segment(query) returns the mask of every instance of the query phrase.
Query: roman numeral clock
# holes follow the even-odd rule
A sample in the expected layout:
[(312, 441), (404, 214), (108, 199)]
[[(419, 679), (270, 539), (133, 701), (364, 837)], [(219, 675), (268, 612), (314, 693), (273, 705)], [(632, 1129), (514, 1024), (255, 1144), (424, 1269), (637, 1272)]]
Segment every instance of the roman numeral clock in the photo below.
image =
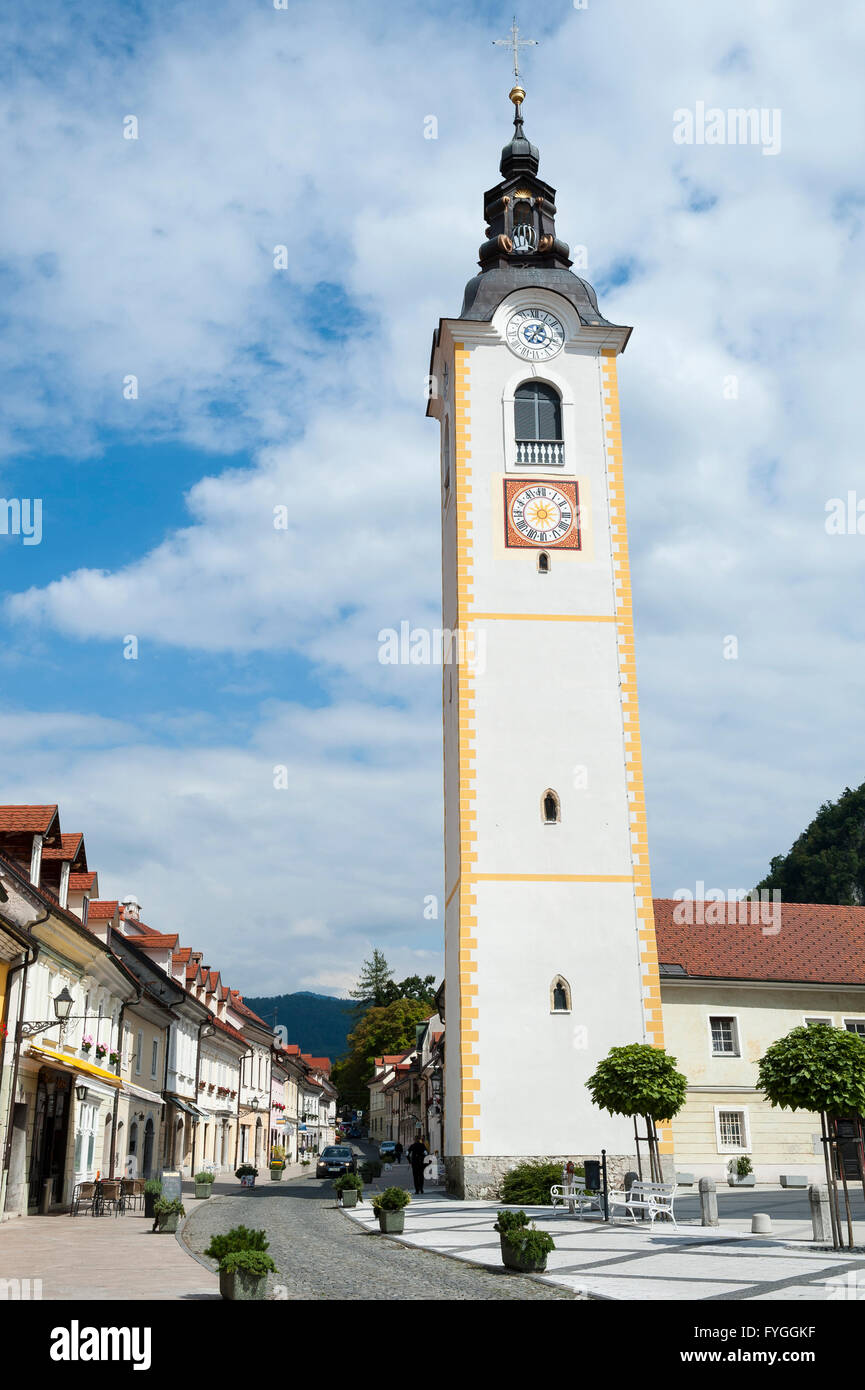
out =
[[(595, 1111), (584, 1082), (613, 1044), (663, 1041), (645, 819), (618, 405), (617, 358), (632, 331), (602, 317), (593, 288), (572, 271), (567, 245), (557, 236), (555, 190), (538, 177), (539, 155), (522, 128), (523, 87), (513, 88), (514, 136), (501, 152), (501, 180), (484, 195), (486, 235), (458, 317), (441, 319), (432, 344), (431, 379), (439, 384), (427, 406), (441, 430), (443, 626), (465, 634), (451, 649), (485, 656), (444, 666), (445, 1038), (444, 1158), (449, 1189), (462, 1196), (488, 1196), (504, 1170), (532, 1156), (564, 1161), (607, 1154), (614, 1179), (635, 1165), (631, 1122)], [(662, 1132), (662, 1152), (670, 1153), (670, 1135)]]

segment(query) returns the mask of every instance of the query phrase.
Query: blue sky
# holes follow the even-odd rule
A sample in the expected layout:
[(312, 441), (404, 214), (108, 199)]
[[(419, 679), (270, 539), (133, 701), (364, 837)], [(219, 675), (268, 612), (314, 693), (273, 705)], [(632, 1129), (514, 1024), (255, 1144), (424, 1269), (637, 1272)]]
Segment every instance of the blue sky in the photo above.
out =
[[(440, 922), (423, 918), (424, 899), (441, 892), (440, 690), (437, 669), (381, 667), (375, 634), (383, 627), (439, 623), (438, 443), (422, 399), (431, 333), (440, 315), (457, 312), (483, 236), (482, 201), (510, 128), (508, 57), (490, 43), (508, 32), (512, 8), (500, 5), (231, 4), (72, 5), (3, 18), (6, 186), (16, 191), (0, 212), (0, 463), (4, 496), (43, 499), (43, 543), (0, 536), (2, 727), (6, 801), (59, 801), (65, 829), (82, 829), (105, 896), (137, 894), (147, 920), (203, 949), (232, 984), (251, 993), (346, 989), (374, 944), (404, 973), (440, 971)], [(842, 0), (827, 19), (806, 3), (591, 0), (586, 8), (534, 3), (522, 22), (540, 44), (525, 57), (526, 126), (557, 195), (559, 234), (586, 253), (605, 316), (636, 327), (620, 371), (650, 839), (656, 893), (689, 886), (750, 887), (826, 799), (861, 781), (862, 536), (825, 533), (826, 500), (860, 487), (863, 152), (862, 13)], [(698, 104), (780, 110), (782, 147), (675, 144), (673, 112)], [(289, 529), (273, 530), (277, 505), (289, 506)], [(273, 767), (289, 768), (288, 790), (273, 788)], [(127, 634), (139, 638), (138, 660), (122, 658)], [(138, 140), (122, 138), (127, 116), (138, 119)], [(274, 269), (274, 247), (285, 245), (288, 268)], [(728, 635), (738, 638), (737, 660), (722, 656)], [(136, 400), (122, 394), (129, 373), (139, 380)], [(423, 139), (432, 113), (439, 138)]]

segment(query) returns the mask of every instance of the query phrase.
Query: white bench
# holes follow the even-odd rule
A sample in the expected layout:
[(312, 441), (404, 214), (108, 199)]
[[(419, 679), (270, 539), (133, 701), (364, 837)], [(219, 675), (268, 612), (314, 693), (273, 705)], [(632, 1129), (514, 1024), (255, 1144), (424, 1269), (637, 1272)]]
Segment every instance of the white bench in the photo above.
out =
[(590, 1210), (594, 1208), (602, 1215), (602, 1192), (588, 1192), (584, 1183), (576, 1179), (572, 1173), (569, 1174), (567, 1168), (562, 1169), (562, 1183), (550, 1188), (550, 1201), (554, 1208), (561, 1204), (564, 1210), (565, 1203), (570, 1214), (576, 1210), (581, 1220), (584, 1205)]
[(628, 1191), (609, 1191), (609, 1202), (611, 1213), (614, 1207), (624, 1207), (635, 1223), (637, 1219), (637, 1211), (645, 1212), (648, 1216), (651, 1228), (657, 1216), (669, 1217), (675, 1229), (678, 1230), (674, 1212), (674, 1200), (677, 1188), (676, 1183), (660, 1183), (636, 1180)]

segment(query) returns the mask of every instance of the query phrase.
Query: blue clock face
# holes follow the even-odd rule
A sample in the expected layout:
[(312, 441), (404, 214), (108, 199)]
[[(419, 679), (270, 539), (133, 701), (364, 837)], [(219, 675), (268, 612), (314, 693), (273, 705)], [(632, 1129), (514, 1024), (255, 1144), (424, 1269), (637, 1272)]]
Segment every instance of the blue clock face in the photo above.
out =
[(564, 343), (564, 329), (561, 322), (552, 314), (537, 307), (516, 311), (508, 321), (506, 335), (508, 345), (516, 355), (527, 361), (545, 361), (558, 354)]

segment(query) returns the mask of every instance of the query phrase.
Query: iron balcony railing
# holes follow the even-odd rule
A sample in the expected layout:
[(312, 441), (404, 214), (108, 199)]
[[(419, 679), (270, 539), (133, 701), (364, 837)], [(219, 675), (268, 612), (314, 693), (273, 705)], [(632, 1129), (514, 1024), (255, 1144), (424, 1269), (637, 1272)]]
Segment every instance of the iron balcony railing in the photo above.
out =
[(539, 465), (544, 466), (561, 465), (564, 461), (564, 446), (563, 441), (516, 440), (516, 460), (518, 464)]

